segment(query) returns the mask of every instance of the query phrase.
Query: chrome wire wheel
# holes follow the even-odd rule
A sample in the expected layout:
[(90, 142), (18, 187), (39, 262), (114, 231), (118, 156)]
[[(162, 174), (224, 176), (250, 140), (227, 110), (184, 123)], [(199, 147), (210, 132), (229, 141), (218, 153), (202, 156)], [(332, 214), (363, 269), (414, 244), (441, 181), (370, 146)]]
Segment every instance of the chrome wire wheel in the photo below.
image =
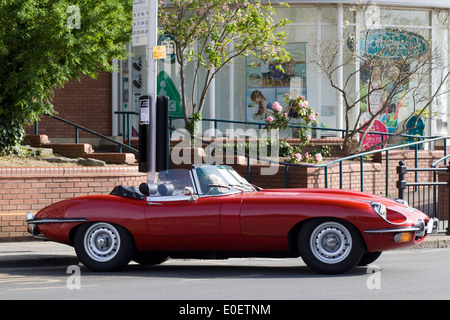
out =
[(90, 258), (98, 262), (105, 262), (109, 261), (115, 257), (118, 252), (120, 248), (121, 242), (120, 235), (118, 231), (115, 227), (110, 224), (106, 223), (96, 223), (89, 227), (86, 232), (84, 236), (84, 241), (83, 241), (86, 252)]
[(352, 236), (348, 229), (340, 223), (334, 221), (330, 221), (318, 225), (313, 231), (310, 238), (310, 242), (311, 250), (315, 257), (320, 261), (327, 264), (335, 264), (345, 260), (350, 253), (352, 248)]

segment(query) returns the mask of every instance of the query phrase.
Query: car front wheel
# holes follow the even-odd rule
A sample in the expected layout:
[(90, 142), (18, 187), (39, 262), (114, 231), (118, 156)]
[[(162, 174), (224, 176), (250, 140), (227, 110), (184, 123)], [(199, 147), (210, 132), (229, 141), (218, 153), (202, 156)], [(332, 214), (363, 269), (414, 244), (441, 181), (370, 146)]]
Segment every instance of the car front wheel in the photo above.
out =
[(302, 227), (299, 234), (298, 242), (300, 254), (305, 263), (312, 269), (317, 272), (325, 274), (338, 274), (346, 272), (358, 264), (364, 254), (365, 248), (363, 241), (357, 229), (352, 225), (343, 221), (327, 220), (319, 219), (307, 221)]
[(88, 268), (95, 271), (115, 271), (121, 269), (129, 263), (134, 254), (135, 250), (133, 239), (127, 230), (119, 226), (103, 222), (91, 224), (87, 224), (83, 225), (76, 231), (74, 241), (74, 247), (79, 260)]

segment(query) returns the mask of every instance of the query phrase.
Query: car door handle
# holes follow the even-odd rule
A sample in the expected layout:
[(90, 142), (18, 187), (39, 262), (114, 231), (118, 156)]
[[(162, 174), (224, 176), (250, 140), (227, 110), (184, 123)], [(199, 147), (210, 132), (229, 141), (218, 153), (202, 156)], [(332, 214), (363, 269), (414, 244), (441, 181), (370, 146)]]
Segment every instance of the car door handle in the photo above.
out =
[(164, 205), (162, 203), (148, 202), (148, 205)]

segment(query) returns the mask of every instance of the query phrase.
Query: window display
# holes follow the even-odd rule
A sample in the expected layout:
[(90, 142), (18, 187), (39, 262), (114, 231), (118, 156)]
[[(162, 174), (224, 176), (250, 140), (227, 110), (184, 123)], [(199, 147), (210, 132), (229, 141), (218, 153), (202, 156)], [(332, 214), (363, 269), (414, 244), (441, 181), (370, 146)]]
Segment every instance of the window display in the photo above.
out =
[(282, 70), (279, 69), (277, 64), (271, 61), (263, 61), (251, 56), (247, 57), (246, 62), (246, 121), (251, 121), (260, 122), (271, 114), (272, 104), (276, 101), (280, 103), (284, 109), (285, 106), (285, 95), (287, 94), (293, 98), (301, 96), (306, 96), (306, 43), (290, 43), (285, 46), (290, 53), (291, 57), (291, 61), (285, 63), (281, 66)]

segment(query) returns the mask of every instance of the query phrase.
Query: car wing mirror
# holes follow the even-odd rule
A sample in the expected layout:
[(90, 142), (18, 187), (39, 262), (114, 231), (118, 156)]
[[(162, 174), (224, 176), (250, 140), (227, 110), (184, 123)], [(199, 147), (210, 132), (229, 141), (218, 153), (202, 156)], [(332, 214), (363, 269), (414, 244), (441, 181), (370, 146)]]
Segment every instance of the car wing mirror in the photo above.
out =
[(194, 189), (191, 187), (185, 187), (184, 190), (184, 195), (186, 196), (190, 196), (189, 201), (195, 201), (198, 197), (199, 196), (195, 195)]

